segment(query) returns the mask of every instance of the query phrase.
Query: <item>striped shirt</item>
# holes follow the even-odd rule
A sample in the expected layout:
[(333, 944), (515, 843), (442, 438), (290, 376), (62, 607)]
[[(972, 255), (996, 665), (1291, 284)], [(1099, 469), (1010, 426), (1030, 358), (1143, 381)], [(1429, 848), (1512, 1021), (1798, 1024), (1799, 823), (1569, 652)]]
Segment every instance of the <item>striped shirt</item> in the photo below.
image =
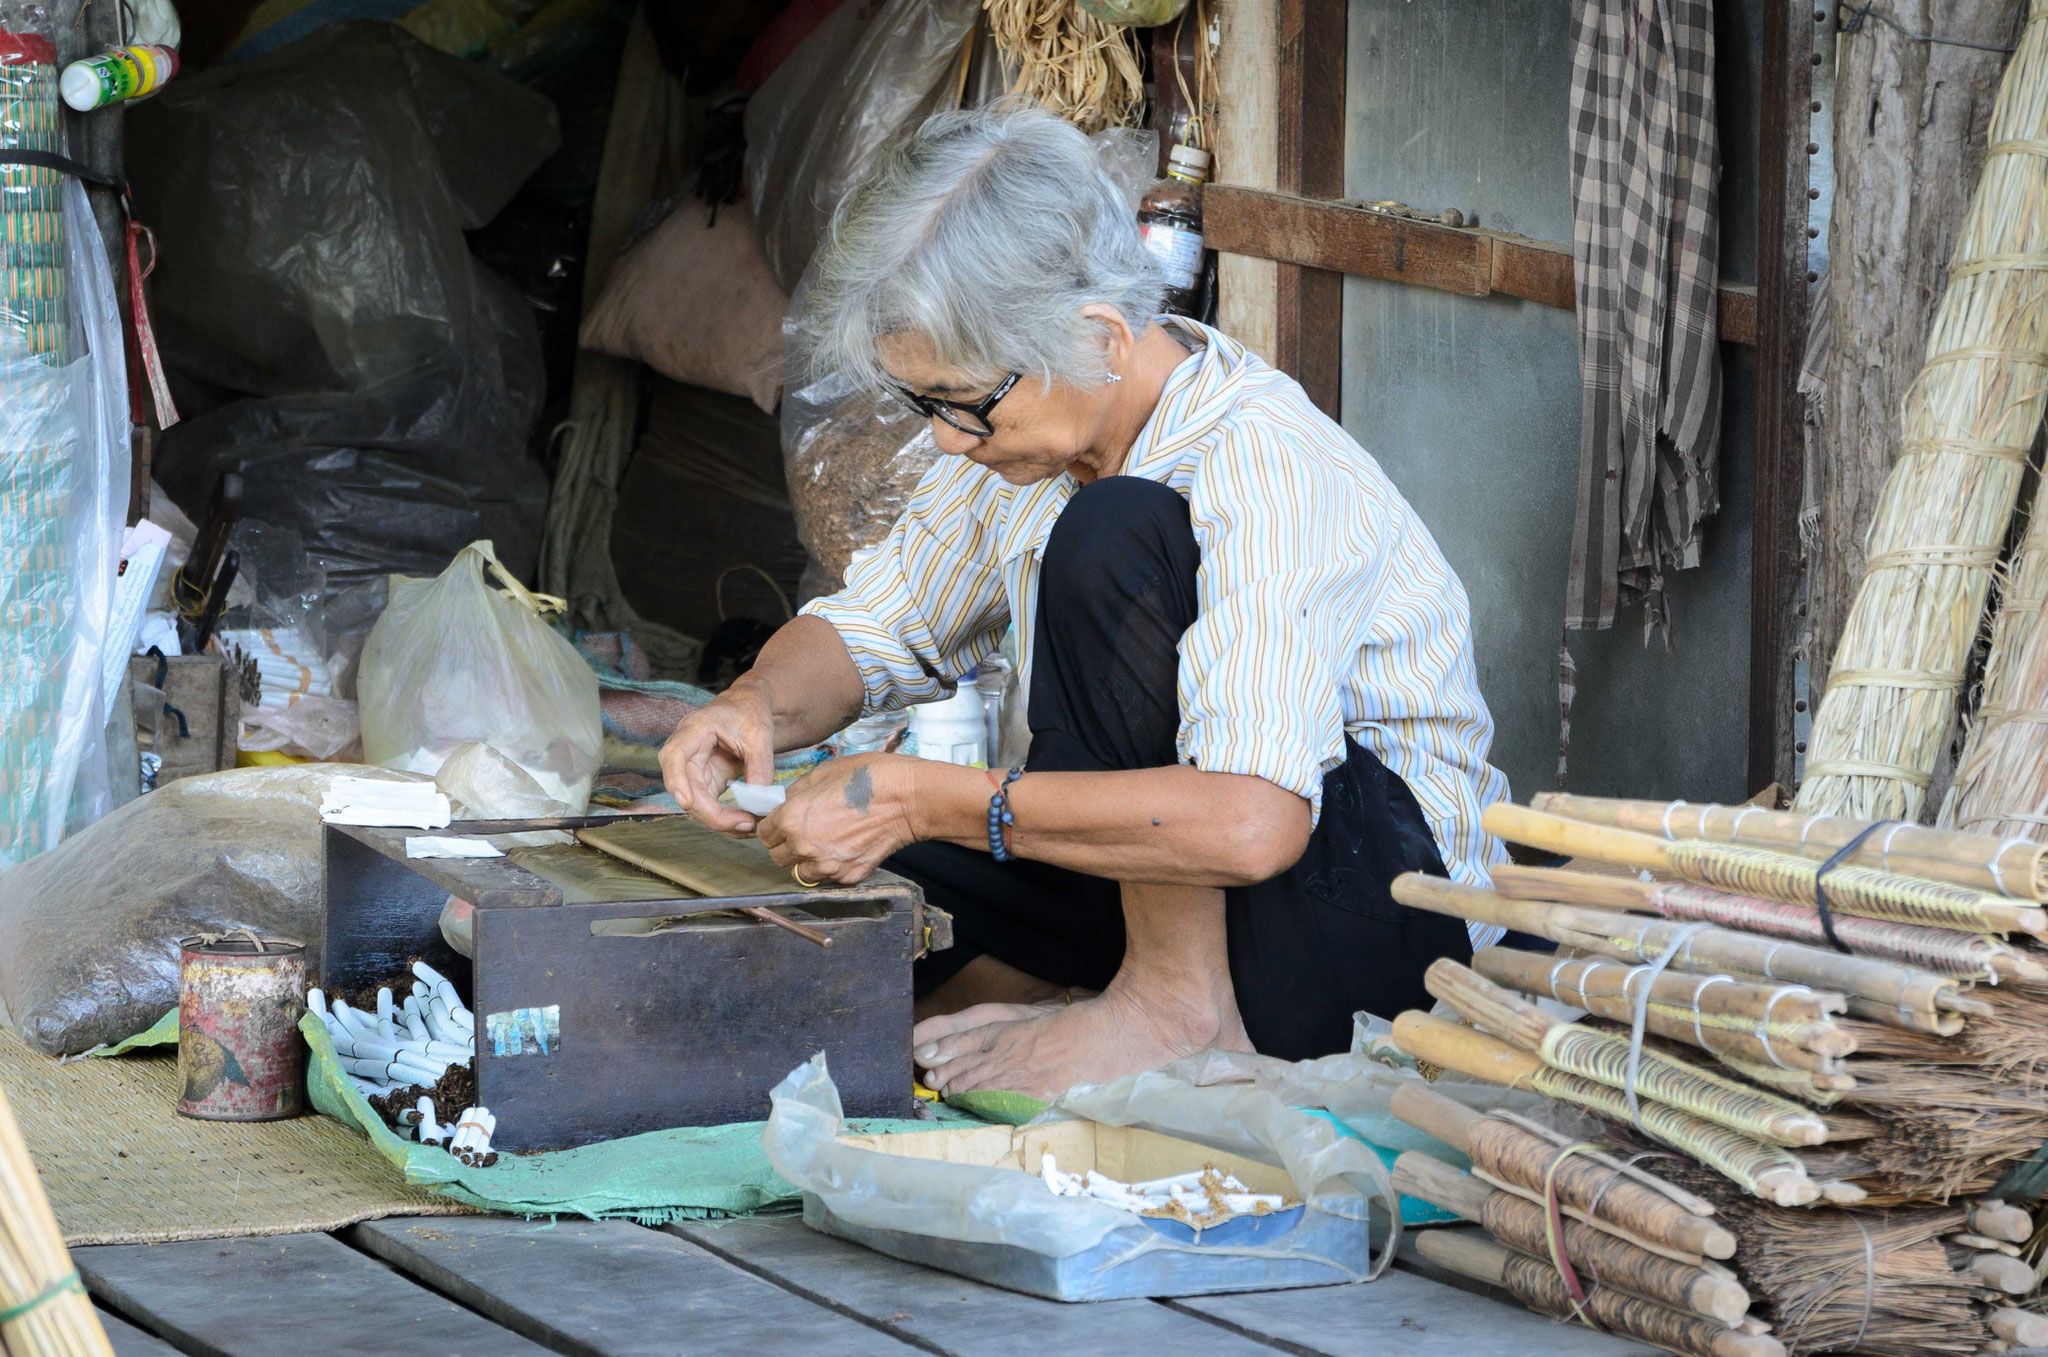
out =
[[(1121, 471), (1168, 485), (1188, 500), (1200, 553), (1197, 619), (1179, 642), (1179, 757), (1202, 770), (1258, 776), (1305, 797), (1319, 816), (1323, 776), (1344, 763), (1347, 732), (1412, 788), (1454, 880), (1483, 886), (1505, 852), (1479, 824), (1483, 807), (1508, 795), (1505, 776), (1486, 762), (1494, 725), (1476, 681), (1467, 594), (1423, 523), (1370, 455), (1308, 400), (1300, 386), (1221, 333), (1192, 321), (1167, 319), (1196, 350), (1176, 367)], [(803, 609), (834, 624), (860, 670), (869, 713), (942, 697), (1015, 623), (1027, 692), (1038, 576), (1045, 542), (1076, 482), (1069, 474), (1018, 487), (963, 457), (944, 456), (927, 472), (881, 547), (849, 568), (845, 589)]]

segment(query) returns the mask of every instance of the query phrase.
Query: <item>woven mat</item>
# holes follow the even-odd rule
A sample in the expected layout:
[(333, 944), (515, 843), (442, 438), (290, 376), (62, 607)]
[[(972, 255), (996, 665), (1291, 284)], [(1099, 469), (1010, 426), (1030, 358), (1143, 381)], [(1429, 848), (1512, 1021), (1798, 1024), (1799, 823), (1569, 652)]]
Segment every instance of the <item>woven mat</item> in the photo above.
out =
[(210, 1122), (181, 1117), (173, 1110), (178, 1093), (175, 1052), (60, 1063), (30, 1050), (11, 1030), (0, 1029), (0, 1075), (68, 1246), (330, 1231), (373, 1217), (470, 1213), (470, 1208), (406, 1184), (358, 1135), (331, 1118), (315, 1115), (263, 1123)]

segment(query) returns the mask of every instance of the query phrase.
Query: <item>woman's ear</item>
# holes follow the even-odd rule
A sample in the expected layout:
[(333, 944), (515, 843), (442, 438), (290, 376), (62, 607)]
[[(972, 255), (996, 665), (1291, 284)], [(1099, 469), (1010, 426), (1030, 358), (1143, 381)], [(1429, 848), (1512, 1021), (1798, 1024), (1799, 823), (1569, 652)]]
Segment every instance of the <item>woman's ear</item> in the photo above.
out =
[(1116, 307), (1101, 303), (1091, 303), (1079, 309), (1078, 314), (1090, 320), (1099, 327), (1104, 348), (1105, 369), (1107, 373), (1120, 376), (1127, 371), (1137, 338), (1123, 314)]

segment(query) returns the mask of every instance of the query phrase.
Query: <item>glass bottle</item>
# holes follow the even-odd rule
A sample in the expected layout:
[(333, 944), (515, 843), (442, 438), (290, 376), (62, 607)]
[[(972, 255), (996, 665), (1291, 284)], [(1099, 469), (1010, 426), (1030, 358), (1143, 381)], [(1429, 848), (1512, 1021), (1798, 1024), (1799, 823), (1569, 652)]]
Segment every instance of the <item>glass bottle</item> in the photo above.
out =
[(1167, 176), (1150, 189), (1141, 203), (1137, 218), (1145, 245), (1159, 261), (1166, 275), (1165, 310), (1197, 318), (1202, 312), (1203, 253), (1201, 189), (1209, 176), (1212, 156), (1206, 151), (1186, 145), (1176, 145), (1169, 154)]

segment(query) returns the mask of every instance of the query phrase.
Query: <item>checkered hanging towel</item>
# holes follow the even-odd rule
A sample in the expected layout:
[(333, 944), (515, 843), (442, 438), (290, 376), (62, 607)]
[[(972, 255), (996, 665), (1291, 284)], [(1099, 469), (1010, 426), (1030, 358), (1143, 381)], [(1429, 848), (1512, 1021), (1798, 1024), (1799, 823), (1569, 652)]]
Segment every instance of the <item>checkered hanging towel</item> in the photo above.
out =
[(1612, 627), (1620, 604), (1645, 602), (1645, 634), (1668, 625), (1664, 572), (1699, 565), (1703, 521), (1716, 510), (1721, 381), (1717, 336), (1718, 216), (1712, 0), (1576, 0), (1571, 122), (1576, 290), (1582, 388), (1581, 460), (1565, 619), (1570, 630)]

